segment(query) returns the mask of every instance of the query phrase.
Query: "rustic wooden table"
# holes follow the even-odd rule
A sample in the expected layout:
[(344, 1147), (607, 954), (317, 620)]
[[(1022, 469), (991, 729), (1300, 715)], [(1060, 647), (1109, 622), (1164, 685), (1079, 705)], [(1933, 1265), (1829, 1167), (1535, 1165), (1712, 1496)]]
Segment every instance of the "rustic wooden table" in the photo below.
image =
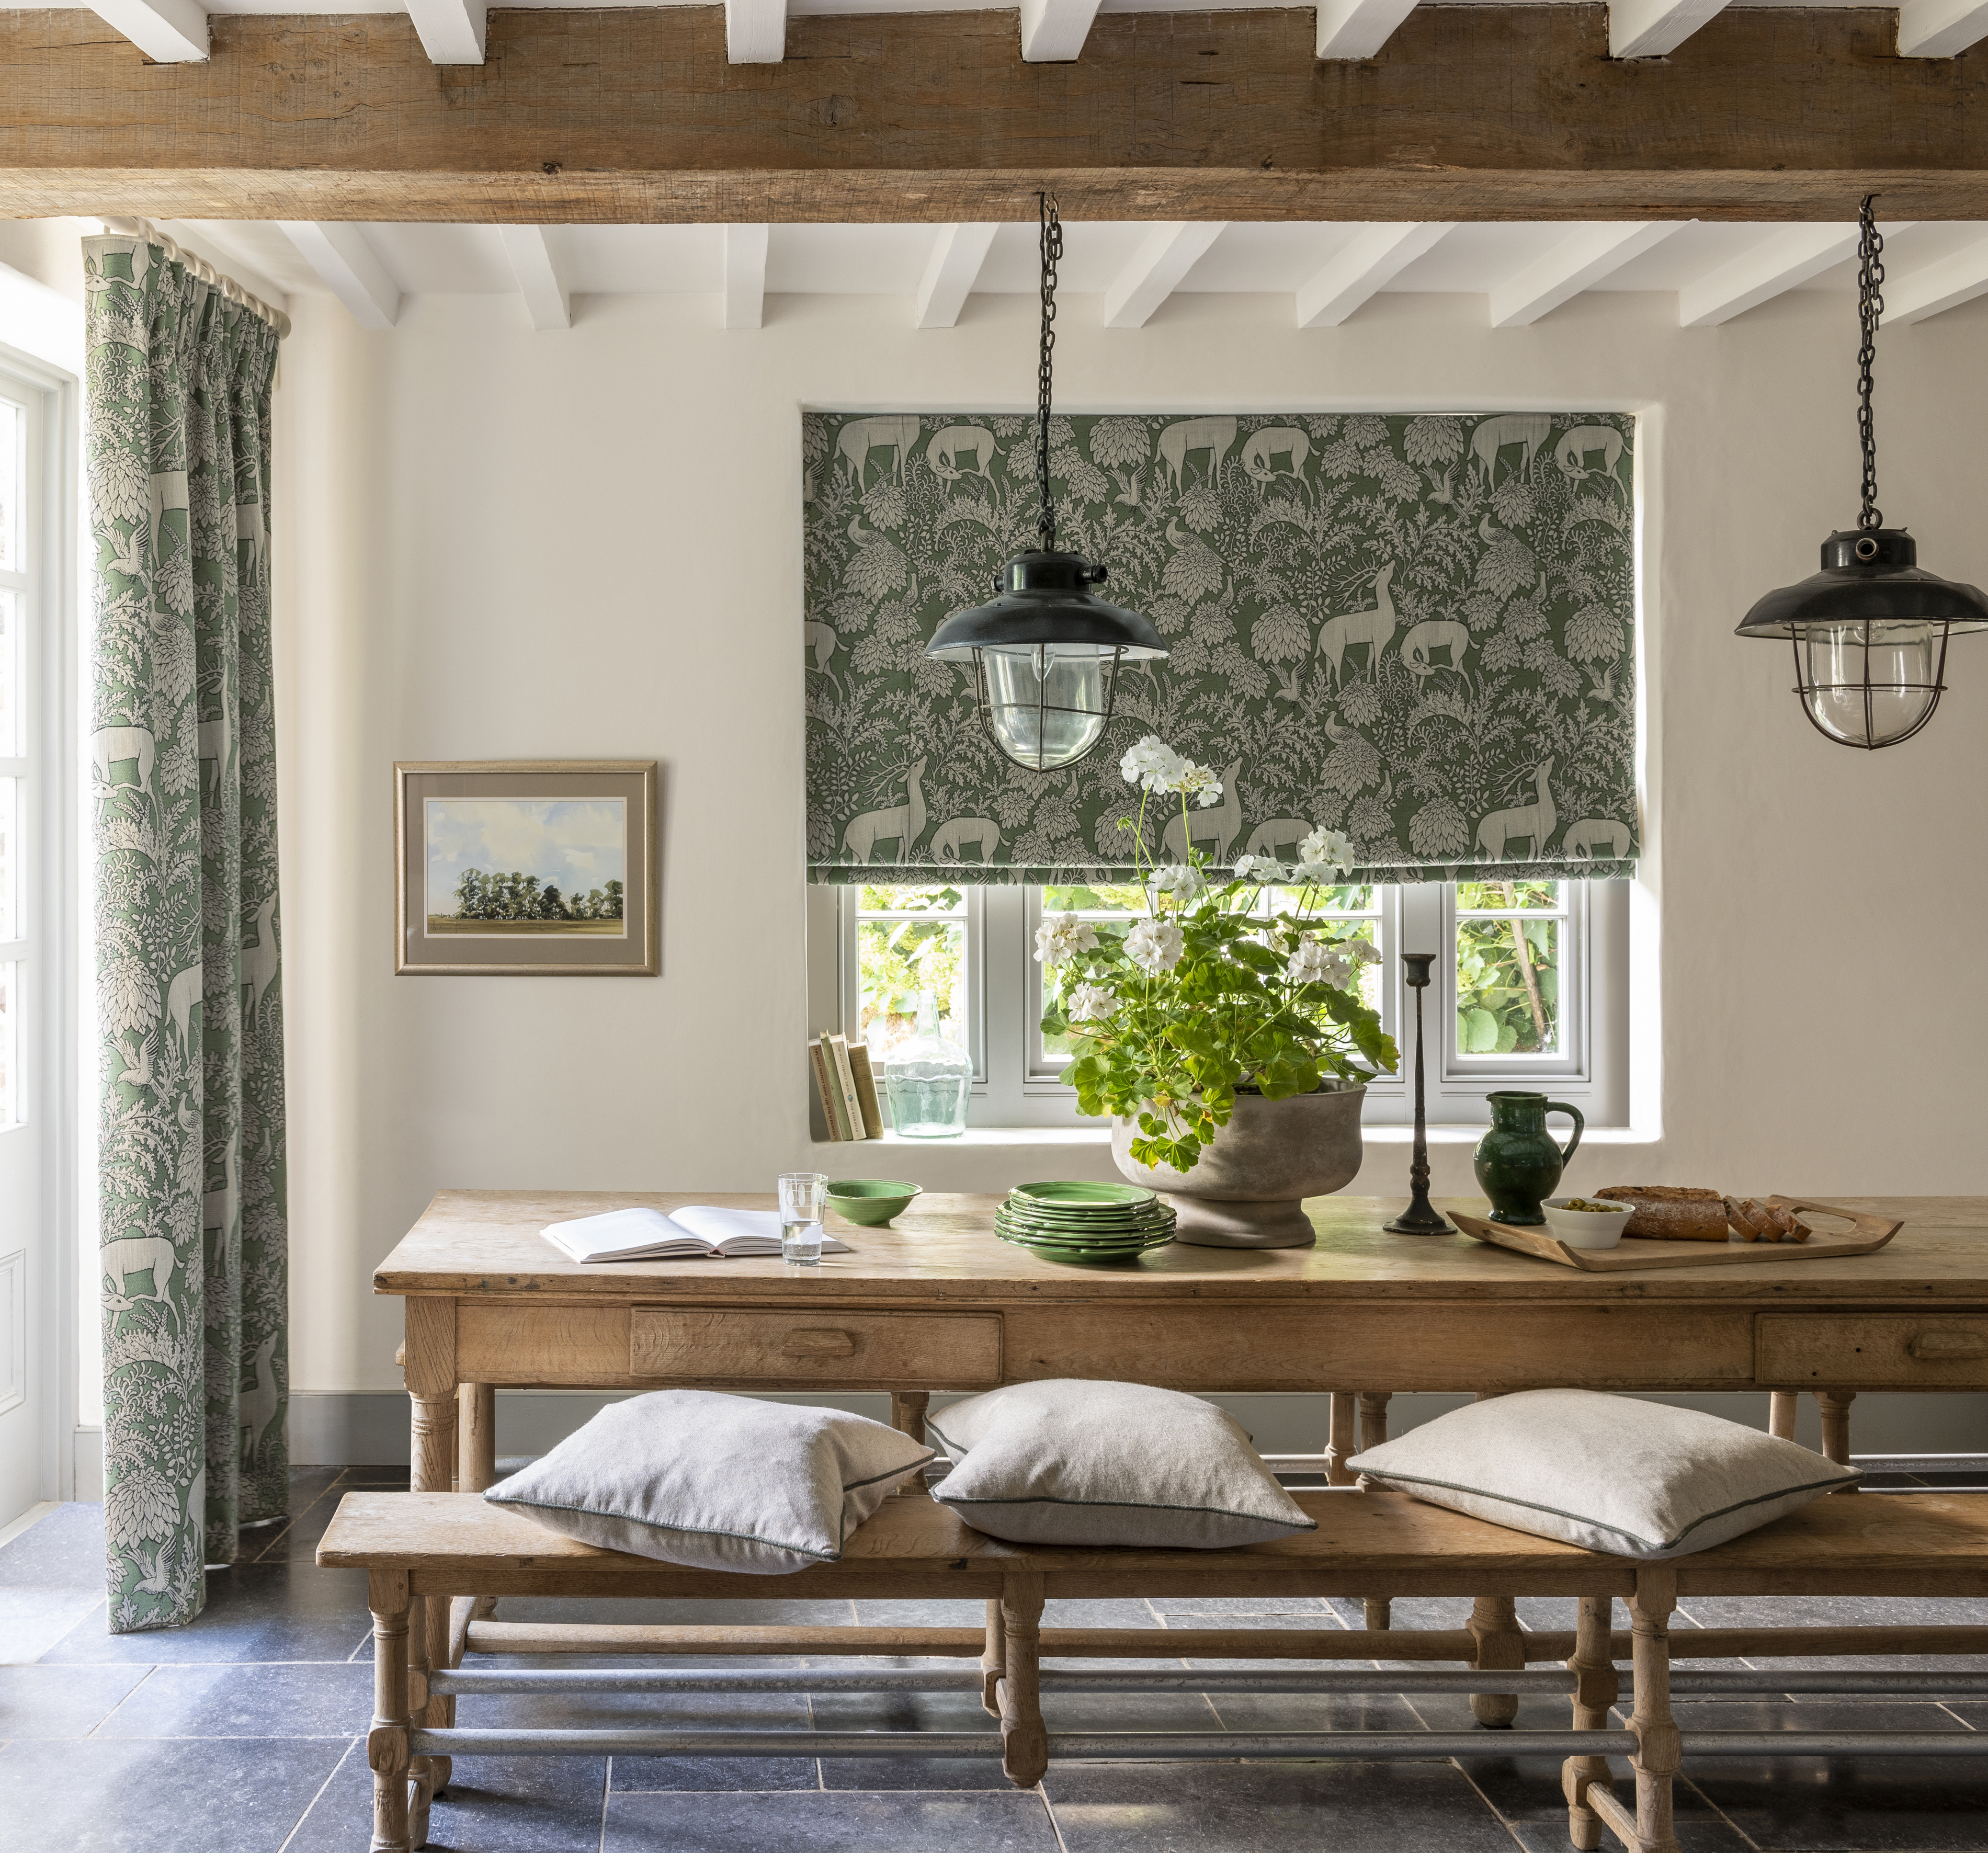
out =
[[(540, 1236), (545, 1223), (642, 1203), (666, 1210), (691, 1201), (771, 1208), (769, 1195), (450, 1191), (441, 1193), (375, 1274), (376, 1291), (406, 1298), (404, 1360), (413, 1415), (413, 1489), (481, 1490), (494, 1479), (494, 1390), (499, 1386), (890, 1391), (895, 1425), (921, 1435), (928, 1395), (1062, 1376), (1125, 1379), (1192, 1391), (1330, 1392), (1327, 1473), (1338, 1484), (1358, 1443), (1385, 1439), (1387, 1399), (1396, 1391), (1500, 1392), (1540, 1386), (1677, 1391), (1756, 1389), (1771, 1394), (1773, 1432), (1792, 1435), (1797, 1395), (1817, 1395), (1826, 1454), (1848, 1458), (1848, 1409), (1858, 1391), (1988, 1389), (1988, 1198), (1844, 1199), (1846, 1206), (1903, 1217), (1906, 1226), (1888, 1248), (1866, 1256), (1694, 1269), (1584, 1273), (1458, 1237), (1405, 1239), (1381, 1231), (1398, 1202), (1335, 1195), (1308, 1205), (1320, 1234), (1312, 1249), (1257, 1252), (1168, 1246), (1128, 1266), (1085, 1268), (1050, 1263), (995, 1238), (992, 1196), (927, 1193), (887, 1230), (830, 1225), (853, 1249), (802, 1277), (766, 1259), (578, 1266)], [(1506, 1601), (1488, 1598), (1474, 1626), (1491, 1651), (1517, 1631)], [(1486, 1722), (1512, 1702), (1486, 1698)]]

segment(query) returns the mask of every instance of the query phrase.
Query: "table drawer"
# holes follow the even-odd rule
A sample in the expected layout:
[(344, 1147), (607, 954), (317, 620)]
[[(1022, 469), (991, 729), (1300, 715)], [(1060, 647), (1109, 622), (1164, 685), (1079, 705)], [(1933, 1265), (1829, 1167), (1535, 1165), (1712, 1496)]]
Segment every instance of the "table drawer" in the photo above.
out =
[(637, 1305), (631, 1309), (630, 1375), (695, 1382), (775, 1382), (855, 1387), (954, 1389), (996, 1385), (1001, 1379), (1002, 1322), (999, 1314), (844, 1313), (829, 1310), (783, 1312), (702, 1310)]
[(1756, 1373), (1758, 1383), (1773, 1387), (1939, 1388), (1988, 1388), (1988, 1314), (1929, 1311), (1913, 1314), (1762, 1314), (1756, 1320)]

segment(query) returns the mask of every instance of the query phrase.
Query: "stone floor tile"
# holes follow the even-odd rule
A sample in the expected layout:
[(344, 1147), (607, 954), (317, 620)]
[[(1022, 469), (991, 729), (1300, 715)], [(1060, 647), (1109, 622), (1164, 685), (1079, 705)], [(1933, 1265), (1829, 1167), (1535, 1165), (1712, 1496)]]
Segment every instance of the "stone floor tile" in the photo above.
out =
[[(606, 1780), (605, 1760), (561, 1757), (455, 1759), (450, 1790), (431, 1805), (428, 1853), (598, 1853)], [(282, 1853), (358, 1853), (370, 1840), (373, 1784), (362, 1741), (353, 1746)], [(732, 1853), (756, 1853), (749, 1842), (742, 1842)], [(276, 1853), (279, 1841), (270, 1842), (265, 1853)]]
[(983, 1709), (977, 1692), (819, 1694), (811, 1700), (813, 1727), (820, 1731), (907, 1732), (917, 1730), (973, 1733), (986, 1736), (990, 1753), (986, 1757), (936, 1758), (914, 1756), (821, 1760), (821, 1780), (830, 1790), (952, 1790), (1011, 1788), (1001, 1770), (998, 1722)]
[(1223, 1729), (1232, 1732), (1310, 1733), (1364, 1730), (1396, 1732), (1421, 1730), (1425, 1727), (1413, 1709), (1401, 1698), (1392, 1694), (1337, 1695), (1221, 1693), (1210, 1696), (1208, 1702)]
[[(1693, 1597), (1680, 1606), (1693, 1622), (1702, 1627), (1941, 1625), (1988, 1626), (1988, 1598), (1749, 1598)], [(1750, 1663), (1763, 1668), (1827, 1670), (1988, 1672), (1988, 1655), (1858, 1655), (1837, 1657), (1771, 1657)]]
[(496, 1618), (507, 1621), (600, 1623), (651, 1625), (816, 1625), (848, 1626), (855, 1625), (856, 1604), (849, 1601), (797, 1601), (776, 1599), (726, 1601), (660, 1598), (640, 1599), (546, 1597), (505, 1598), (499, 1602)]
[(147, 1674), (145, 1667), (24, 1665), (0, 1665), (0, 1740), (72, 1739), (87, 1736), (115, 1709)]
[(1043, 1785), (1067, 1853), (1316, 1853), (1327, 1848), (1391, 1853), (1512, 1853), (1512, 1838), (1456, 1769), (1448, 1763), (1334, 1763), (1226, 1764), (1053, 1764)]
[(699, 1795), (692, 1802), (680, 1794), (614, 1792), (609, 1796), (603, 1853), (1060, 1853), (1041, 1797), (1009, 1789), (996, 1794), (819, 1793), (766, 1792)]
[[(350, 1737), (366, 1732), (374, 1704), (371, 1668), (349, 1663), (161, 1665), (98, 1726), (97, 1735), (108, 1738)], [(47, 1670), (107, 1672), (110, 1669), (64, 1668)]]
[(810, 1723), (809, 1702), (804, 1694), (671, 1694), (594, 1692), (543, 1696), (513, 1694), (465, 1695), (458, 1697), (457, 1723), (464, 1728), (766, 1730), (806, 1730)]
[(101, 1505), (72, 1502), (61, 1504), (5, 1546), (0, 1546), (0, 1588), (69, 1589), (103, 1594), (105, 1581), (105, 1554)]
[(633, 1791), (692, 1791), (815, 1790), (821, 1787), (817, 1766), (813, 1758), (649, 1757), (617, 1756), (612, 1760), (609, 1780), (611, 1790)]
[[(1673, 1824), (1682, 1853), (1752, 1853), (1753, 1843), (1726, 1822), (1714, 1816), (1678, 1818)], [(1525, 1853), (1570, 1853), (1565, 1810), (1551, 1820), (1510, 1823), (1510, 1831)], [(1613, 1835), (1604, 1831), (1604, 1846), (1615, 1847)]]
[(1309, 1618), (1300, 1625), (1321, 1627), (1334, 1625), (1327, 1618), (1331, 1613), (1324, 1598), (1298, 1596), (1225, 1597), (1203, 1596), (1155, 1598), (1151, 1604), (1155, 1613), (1178, 1625), (1204, 1627), (1226, 1625), (1228, 1618), (1265, 1615)]
[(102, 1629), (105, 1599), (102, 1591), (72, 1588), (41, 1588), (0, 1586), (0, 1665), (25, 1664), (39, 1661), (48, 1652), (94, 1617), (96, 1628)]
[[(33, 1824), (33, 1845), (72, 1853), (276, 1853), (350, 1746), (338, 1740), (137, 1741), (90, 1737), (65, 1743), (56, 1765), (46, 1743), (13, 1743), (0, 1750), (0, 1822)], [(347, 1830), (339, 1853), (365, 1843)]]
[(117, 1635), (105, 1632), (102, 1616), (94, 1616), (72, 1630), (43, 1657), (62, 1663), (344, 1661), (370, 1641), (370, 1620), (366, 1602), (367, 1574), (359, 1570), (323, 1570), (306, 1564), (251, 1564), (208, 1574), (208, 1607), (187, 1627)]

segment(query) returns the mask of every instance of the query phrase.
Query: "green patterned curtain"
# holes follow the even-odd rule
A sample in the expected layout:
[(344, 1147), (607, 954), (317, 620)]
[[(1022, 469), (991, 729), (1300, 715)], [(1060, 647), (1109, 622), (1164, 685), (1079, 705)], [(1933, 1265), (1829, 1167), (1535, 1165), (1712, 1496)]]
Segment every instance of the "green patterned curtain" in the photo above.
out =
[(237, 1529), (286, 1510), (287, 1240), (268, 520), (275, 330), (142, 237), (86, 238), (89, 520), (96, 570), (91, 753), (96, 857), (106, 1515), (110, 1629), (120, 1632), (181, 1625), (204, 1605), (203, 1564), (235, 1560)]
[[(1034, 544), (1033, 421), (1007, 414), (803, 415), (808, 855), (816, 881), (874, 879), (877, 866), (988, 881), (1128, 878), (1134, 811), (1117, 762), (1135, 739), (1151, 732), (1223, 778), (1222, 803), (1192, 813), (1195, 847), (1226, 864), (1246, 852), (1285, 858), (1315, 824), (1351, 834), (1365, 881), (1450, 880), (1493, 862), (1539, 877), (1627, 875), (1640, 843), (1634, 779), (1632, 418), (1611, 413), (1446, 416), (1204, 414), (1056, 418), (1050, 434), (1061, 544), (1108, 564), (1107, 597), (1148, 614), (1171, 644), (1171, 659), (1125, 670), (1105, 742), (1077, 766), (1043, 775), (1015, 767), (998, 752), (978, 719), (971, 668), (928, 661), (922, 648), (948, 611), (986, 600), (1004, 560)], [(1179, 823), (1148, 817), (1146, 854), (1178, 855)]]

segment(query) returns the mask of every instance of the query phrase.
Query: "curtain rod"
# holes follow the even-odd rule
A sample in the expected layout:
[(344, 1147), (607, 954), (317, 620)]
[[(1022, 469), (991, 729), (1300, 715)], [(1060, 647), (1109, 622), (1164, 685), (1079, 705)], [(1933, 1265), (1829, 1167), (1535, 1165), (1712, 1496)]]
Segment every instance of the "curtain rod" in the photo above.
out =
[(193, 252), (184, 249), (152, 222), (141, 217), (105, 217), (101, 221), (106, 234), (140, 237), (163, 248), (169, 259), (181, 262), (201, 280), (218, 289), (225, 299), (251, 311), (272, 326), (280, 338), (288, 336), (292, 326), (289, 316), (265, 303)]

